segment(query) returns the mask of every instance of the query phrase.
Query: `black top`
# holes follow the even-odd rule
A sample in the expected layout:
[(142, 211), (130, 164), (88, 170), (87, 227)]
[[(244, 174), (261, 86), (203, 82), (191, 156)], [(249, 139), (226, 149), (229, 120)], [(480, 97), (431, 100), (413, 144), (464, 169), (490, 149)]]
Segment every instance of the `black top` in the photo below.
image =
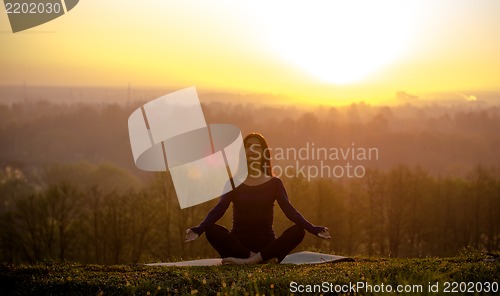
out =
[(219, 220), (224, 214), (232, 201), (233, 205), (233, 227), (231, 232), (237, 236), (258, 238), (268, 240), (276, 238), (273, 227), (274, 209), (274, 202), (277, 201), (284, 214), (292, 221), (302, 227), (309, 232), (316, 235), (323, 230), (323, 227), (316, 226), (307, 221), (290, 203), (286, 191), (282, 182), (279, 178), (274, 177), (264, 183), (254, 186), (247, 185), (243, 183), (235, 189), (221, 196), (219, 203), (209, 212), (201, 224), (195, 227), (191, 228), (194, 232), (200, 235), (210, 226)]

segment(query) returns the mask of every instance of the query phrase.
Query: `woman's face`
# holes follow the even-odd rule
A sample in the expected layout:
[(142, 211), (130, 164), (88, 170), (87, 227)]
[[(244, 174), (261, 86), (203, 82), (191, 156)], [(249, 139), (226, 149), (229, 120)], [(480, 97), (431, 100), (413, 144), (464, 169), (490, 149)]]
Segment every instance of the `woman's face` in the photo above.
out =
[(245, 150), (246, 154), (247, 162), (253, 162), (260, 161), (263, 156), (263, 153), (262, 148), (260, 142), (257, 138), (250, 138), (246, 141), (245, 146)]

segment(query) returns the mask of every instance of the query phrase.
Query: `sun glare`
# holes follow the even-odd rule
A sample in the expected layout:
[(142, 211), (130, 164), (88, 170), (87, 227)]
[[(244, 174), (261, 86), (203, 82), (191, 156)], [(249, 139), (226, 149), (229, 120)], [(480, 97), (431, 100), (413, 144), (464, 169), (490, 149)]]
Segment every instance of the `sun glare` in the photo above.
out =
[(264, 5), (260, 6), (261, 10), (257, 12), (267, 24), (268, 41), (276, 55), (321, 80), (328, 83), (341, 84), (353, 83), (359, 81), (376, 72), (402, 56), (408, 48), (411, 39), (415, 16), (418, 11), (416, 4), (403, 1), (302, 1), (298, 2), (294, 1), (280, 2), (269, 1)]

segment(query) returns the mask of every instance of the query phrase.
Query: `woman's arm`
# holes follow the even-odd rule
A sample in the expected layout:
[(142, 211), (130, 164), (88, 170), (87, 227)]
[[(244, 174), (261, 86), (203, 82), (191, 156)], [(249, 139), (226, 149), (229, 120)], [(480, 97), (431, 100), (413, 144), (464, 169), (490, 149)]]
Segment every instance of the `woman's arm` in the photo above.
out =
[(197, 234), (200, 235), (204, 232), (206, 228), (212, 225), (220, 219), (224, 214), (232, 200), (231, 195), (231, 191), (221, 196), (221, 197), (217, 205), (209, 212), (205, 218), (199, 225), (195, 227), (191, 227), (190, 229)]
[(303, 217), (291, 204), (288, 198), (286, 191), (282, 182), (279, 178), (279, 184), (277, 190), (277, 200), (280, 207), (288, 219), (302, 227), (309, 232), (315, 235), (317, 235), (325, 230), (327, 228), (320, 226), (316, 226), (312, 224)]

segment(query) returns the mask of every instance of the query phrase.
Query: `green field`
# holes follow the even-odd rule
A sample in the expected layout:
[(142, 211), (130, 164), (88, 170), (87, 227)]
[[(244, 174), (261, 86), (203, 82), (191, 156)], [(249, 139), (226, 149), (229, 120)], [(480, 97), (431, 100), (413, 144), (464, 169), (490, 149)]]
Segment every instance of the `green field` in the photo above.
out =
[[(452, 258), (429, 258), (407, 259), (383, 258), (356, 258), (356, 262), (328, 263), (301, 266), (269, 264), (250, 266), (182, 267), (150, 267), (142, 265), (120, 265), (110, 266), (47, 262), (30, 265), (0, 265), (0, 286), (2, 295), (164, 295), (187, 294), (210, 295), (284, 295), (291, 294), (291, 289), (297, 289), (295, 294), (301, 294), (298, 289), (314, 289), (314, 284), (320, 285), (313, 294), (327, 294), (325, 289), (352, 289), (349, 284), (356, 286), (358, 282), (371, 285), (372, 291), (387, 291), (389, 284), (395, 294), (416, 294), (414, 293), (396, 293), (397, 287), (416, 290), (424, 294), (435, 295), (439, 294), (454, 295), (463, 294), (464, 289), (476, 295), (482, 289), (483, 294), (493, 294), (500, 281), (500, 261), (486, 260), (489, 256), (476, 252), (467, 252)], [(379, 294), (365, 289), (356, 290), (360, 294)], [(435, 289), (436, 283), (440, 293), (429, 292), (429, 282)], [(444, 292), (447, 286), (450, 293)]]

